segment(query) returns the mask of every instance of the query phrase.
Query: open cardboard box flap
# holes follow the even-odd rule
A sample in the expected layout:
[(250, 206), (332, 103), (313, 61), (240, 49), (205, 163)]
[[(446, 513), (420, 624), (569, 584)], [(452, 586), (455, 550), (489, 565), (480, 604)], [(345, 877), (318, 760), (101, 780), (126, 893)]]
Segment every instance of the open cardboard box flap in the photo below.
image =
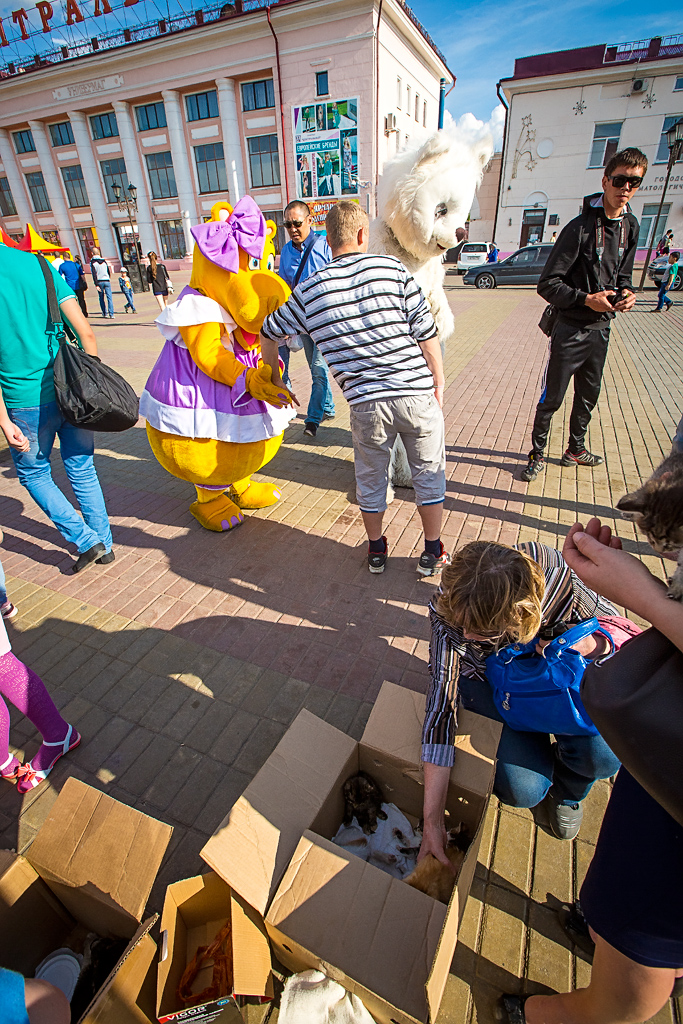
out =
[(140, 920), (172, 832), (172, 828), (102, 793), (74, 778), (69, 777), (27, 853), (27, 859), (67, 909), (80, 921), (94, 931), (128, 938)]
[[(413, 766), (409, 772), (414, 778), (421, 769), (421, 738), (426, 702), (425, 696), (393, 683), (384, 682), (365, 728), (361, 741), (363, 745), (394, 760), (404, 761)], [(500, 723), (482, 717), (464, 709), (459, 709), (457, 734), (455, 740), (457, 754), (450, 778), (450, 784), (479, 796), (487, 796), (490, 786), (491, 768), (495, 761), (501, 727)]]
[(263, 916), (304, 830), (311, 825), (336, 781), (340, 767), (356, 751), (357, 741), (303, 709), (268, 759), (200, 853), (213, 870)]
[(136, 1006), (136, 1001), (156, 952), (156, 944), (148, 934), (160, 915), (154, 914), (140, 925), (121, 957), (81, 1019), (81, 1024), (121, 1024), (122, 1020), (143, 1022), (147, 1019)]

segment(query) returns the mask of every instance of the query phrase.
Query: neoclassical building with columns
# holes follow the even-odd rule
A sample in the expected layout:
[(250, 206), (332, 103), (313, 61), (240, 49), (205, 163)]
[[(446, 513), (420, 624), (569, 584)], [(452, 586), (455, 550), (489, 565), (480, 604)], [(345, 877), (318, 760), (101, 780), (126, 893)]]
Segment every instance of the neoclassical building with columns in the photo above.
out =
[[(95, 244), (111, 260), (134, 261), (133, 232), (143, 254), (153, 249), (166, 260), (183, 260), (192, 250), (191, 227), (207, 217), (214, 202), (227, 197), (232, 204), (249, 192), (267, 215), (280, 222), (286, 201), (305, 195), (321, 202), (347, 194), (372, 210), (375, 183), (384, 161), (409, 135), (437, 126), (440, 79), (453, 80), (443, 57), (403, 0), (271, 0), (240, 0), (174, 20), (149, 22), (140, 29), (92, 39), (88, 45), (63, 46), (19, 63), (15, 59), (0, 69), (0, 224), (11, 237), (22, 236), (26, 222), (87, 260)], [(126, 211), (118, 209), (116, 185), (125, 193), (131, 182), (138, 192), (133, 230)]]

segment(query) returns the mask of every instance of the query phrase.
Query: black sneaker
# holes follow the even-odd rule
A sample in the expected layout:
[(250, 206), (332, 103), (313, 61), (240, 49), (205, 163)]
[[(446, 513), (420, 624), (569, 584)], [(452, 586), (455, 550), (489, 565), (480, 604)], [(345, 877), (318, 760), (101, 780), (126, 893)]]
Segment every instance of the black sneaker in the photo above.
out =
[(539, 474), (545, 469), (545, 460), (543, 454), (535, 454), (530, 454), (528, 464), (521, 472), (520, 477), (523, 481), (530, 482), (536, 479)]
[(567, 449), (563, 455), (560, 463), (564, 466), (576, 465), (580, 466), (595, 467), (603, 462), (603, 458), (584, 449), (578, 452), (573, 452)]
[(450, 564), (451, 559), (442, 542), (440, 542), (441, 549), (441, 553), (437, 556), (426, 551), (423, 552), (417, 566), (417, 572), (425, 576), (431, 576), (442, 570), (446, 565)]
[(96, 559), (97, 564), (101, 564), (104, 565), (113, 563), (115, 560), (115, 554), (113, 550), (109, 551), (100, 557)]
[(305, 421), (304, 436), (315, 437), (317, 432), (317, 424), (309, 421)]
[(384, 552), (378, 552), (370, 551), (368, 546), (368, 568), (371, 573), (378, 574), (383, 572), (386, 566), (388, 553), (388, 548), (386, 535), (382, 537), (385, 548)]
[(104, 544), (98, 542), (93, 547), (79, 555), (72, 567), (72, 572), (75, 573), (82, 571), (105, 555), (106, 551)]

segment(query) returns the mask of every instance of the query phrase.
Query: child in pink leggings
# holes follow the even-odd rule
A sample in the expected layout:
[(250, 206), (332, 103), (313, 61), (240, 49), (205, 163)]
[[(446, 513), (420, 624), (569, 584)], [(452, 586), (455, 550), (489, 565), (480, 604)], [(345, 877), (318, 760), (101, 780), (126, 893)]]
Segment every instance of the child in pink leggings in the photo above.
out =
[[(79, 744), (81, 738), (77, 731), (62, 718), (40, 678), (12, 654), (11, 646), (3, 620), (0, 619), (0, 775), (10, 781), (17, 780), (17, 788), (20, 793), (26, 793), (45, 779), (58, 759)], [(7, 699), (25, 715), (42, 734), (43, 743), (31, 761), (23, 765), (9, 751), (9, 735), (10, 717), (4, 698)]]

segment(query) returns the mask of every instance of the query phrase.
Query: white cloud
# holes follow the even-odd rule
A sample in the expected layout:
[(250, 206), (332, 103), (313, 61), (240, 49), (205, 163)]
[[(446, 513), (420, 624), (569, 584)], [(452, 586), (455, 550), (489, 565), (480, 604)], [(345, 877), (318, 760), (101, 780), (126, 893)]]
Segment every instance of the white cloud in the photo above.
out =
[(493, 137), (495, 151), (501, 150), (502, 146), (505, 116), (505, 108), (499, 103), (492, 111), (489, 119), (485, 122), (479, 119), (473, 114), (469, 112), (462, 115), (455, 120), (449, 111), (445, 111), (444, 120), (444, 127), (455, 126), (460, 134), (465, 136), (474, 142), (489, 134)]

